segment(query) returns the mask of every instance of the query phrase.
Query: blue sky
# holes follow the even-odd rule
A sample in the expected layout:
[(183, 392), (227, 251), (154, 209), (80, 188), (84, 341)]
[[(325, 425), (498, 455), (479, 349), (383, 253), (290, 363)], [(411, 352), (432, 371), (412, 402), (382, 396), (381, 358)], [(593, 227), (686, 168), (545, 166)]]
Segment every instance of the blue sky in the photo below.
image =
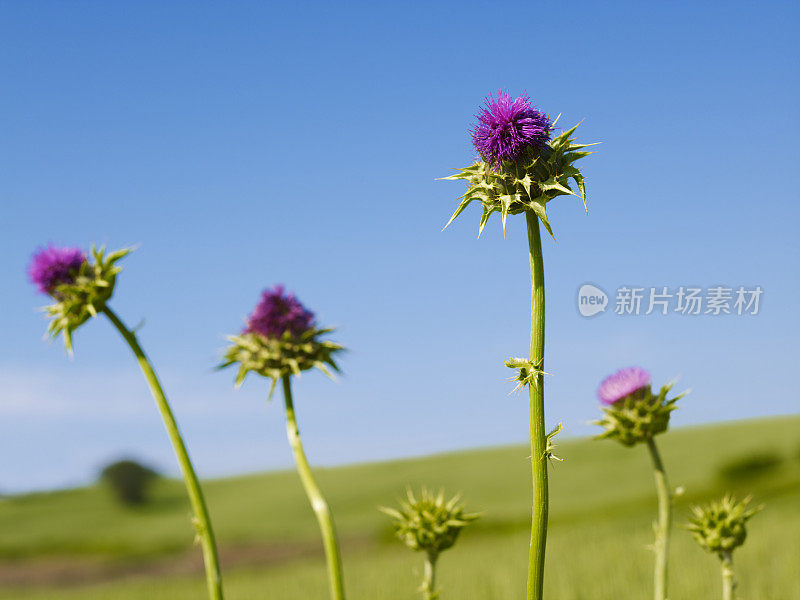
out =
[[(41, 338), (46, 322), (35, 309), (45, 302), (24, 279), (29, 255), (39, 243), (140, 245), (125, 262), (112, 305), (131, 326), (145, 318), (139, 337), (159, 369), (201, 474), (213, 476), (291, 465), (279, 400), (266, 406), (266, 383), (254, 378), (234, 392), (231, 372), (214, 372), (227, 333), (237, 332), (265, 286), (282, 281), (303, 300), (349, 349), (338, 384), (310, 372), (295, 384), (298, 416), (311, 460), (323, 465), (525, 440), (527, 431), (526, 398), (511, 392), (504, 358), (526, 354), (530, 296), (523, 218), (511, 219), (504, 238), (496, 219), (477, 240), (477, 208), (440, 232), (463, 188), (459, 182), (435, 181), (472, 158), (468, 129), (483, 96), (500, 88), (527, 93), (564, 127), (582, 120), (580, 140), (603, 142), (582, 167), (588, 180), (589, 214), (575, 198), (561, 197), (549, 209), (558, 244), (546, 238), (548, 422), (564, 421), (568, 435), (591, 434), (599, 379), (619, 367), (637, 363), (650, 369), (657, 383), (676, 377), (693, 390), (673, 419), (678, 424), (797, 412), (798, 267), (798, 122), (797, 3), (685, 3), (200, 3), (4, 2), (0, 6), (0, 140), (0, 274), (3, 284), (0, 335), (0, 490), (11, 491), (84, 483), (110, 458), (136, 456), (168, 472), (176, 471), (168, 441), (133, 358), (105, 321), (90, 322), (76, 334), (74, 359)], [(764, 291), (757, 316), (579, 316), (576, 289), (587, 281), (612, 293), (620, 286), (761, 286)]]

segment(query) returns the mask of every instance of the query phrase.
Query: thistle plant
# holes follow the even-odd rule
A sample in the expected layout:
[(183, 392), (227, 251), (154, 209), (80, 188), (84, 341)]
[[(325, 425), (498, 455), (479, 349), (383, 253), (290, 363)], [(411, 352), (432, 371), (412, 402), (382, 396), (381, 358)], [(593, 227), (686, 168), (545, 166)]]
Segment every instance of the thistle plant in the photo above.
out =
[(716, 554), (721, 562), (723, 600), (734, 600), (737, 583), (735, 577), (733, 566), (733, 551), (744, 543), (747, 535), (746, 522), (764, 507), (749, 507), (750, 496), (741, 501), (729, 494), (721, 499), (704, 506), (693, 506), (688, 528), (699, 545), (707, 551)]
[(553, 235), (547, 212), (548, 203), (560, 195), (578, 195), (586, 208), (585, 179), (574, 162), (592, 153), (583, 149), (591, 144), (577, 144), (573, 138), (577, 125), (553, 138), (555, 123), (532, 104), (525, 93), (513, 100), (507, 91), (487, 98), (477, 117), (478, 122), (472, 131), (473, 144), (479, 156), (469, 165), (446, 179), (465, 180), (468, 190), (461, 196), (458, 206), (445, 227), (449, 225), (473, 202), (481, 203), (482, 211), (479, 223), (479, 236), (492, 214), (500, 213), (504, 232), (508, 215), (524, 214), (526, 219), (531, 280), (530, 359), (511, 359), (505, 364), (518, 372), (517, 381), (528, 388), (533, 492), (532, 519), (527, 596), (528, 600), (541, 600), (543, 593), (544, 567), (549, 504), (547, 467), (552, 437), (558, 430), (546, 434), (544, 418), (544, 343), (545, 309), (544, 272), (539, 221)]
[(657, 395), (652, 392), (650, 374), (642, 368), (631, 367), (620, 370), (603, 381), (598, 390), (598, 396), (603, 406), (604, 418), (593, 423), (601, 426), (606, 430), (596, 439), (613, 439), (628, 447), (643, 443), (647, 445), (652, 460), (658, 499), (658, 520), (654, 523), (655, 541), (654, 600), (666, 600), (667, 596), (669, 543), (672, 520), (672, 495), (663, 464), (654, 438), (667, 430), (671, 413), (677, 408), (676, 403), (686, 392), (671, 399), (666, 398), (673, 384), (664, 385)]
[(63, 248), (48, 246), (35, 253), (28, 269), (29, 278), (39, 291), (50, 296), (55, 301), (44, 309), (50, 319), (48, 333), (53, 339), (61, 335), (68, 351), (72, 353), (72, 333), (90, 319), (103, 314), (109, 319), (131, 349), (145, 377), (163, 421), (177, 458), (193, 512), (192, 522), (203, 554), (208, 592), (211, 600), (221, 600), (223, 596), (220, 570), (213, 530), (201, 487), (173, 413), (153, 367), (140, 345), (134, 332), (125, 326), (108, 304), (113, 294), (117, 276), (121, 269), (116, 263), (130, 253), (131, 249), (122, 249), (106, 254), (104, 248), (92, 248), (89, 257), (81, 248)]
[(333, 329), (321, 329), (316, 327), (313, 313), (305, 308), (293, 294), (285, 292), (282, 285), (263, 292), (260, 302), (250, 316), (242, 333), (227, 337), (231, 344), (225, 352), (221, 369), (238, 363), (236, 386), (240, 386), (251, 371), (270, 380), (269, 398), (271, 398), (278, 381), (282, 383), (285, 405), (287, 433), (300, 479), (316, 517), (321, 531), (328, 569), (330, 593), (333, 600), (343, 600), (345, 596), (340, 551), (331, 510), (314, 478), (302, 444), (297, 423), (291, 386), (291, 377), (316, 368), (333, 379), (333, 372), (339, 371), (333, 355), (344, 349), (338, 344), (322, 338)]
[(462, 529), (477, 519), (481, 515), (466, 513), (459, 494), (446, 501), (443, 489), (438, 494), (434, 494), (424, 487), (419, 494), (415, 494), (411, 489), (407, 490), (406, 500), (400, 500), (400, 509), (383, 507), (379, 509), (393, 519), (393, 526), (396, 537), (412, 550), (425, 553), (424, 573), (420, 591), (424, 600), (437, 600), (440, 596), (436, 586), (436, 568), (439, 554), (454, 545)]

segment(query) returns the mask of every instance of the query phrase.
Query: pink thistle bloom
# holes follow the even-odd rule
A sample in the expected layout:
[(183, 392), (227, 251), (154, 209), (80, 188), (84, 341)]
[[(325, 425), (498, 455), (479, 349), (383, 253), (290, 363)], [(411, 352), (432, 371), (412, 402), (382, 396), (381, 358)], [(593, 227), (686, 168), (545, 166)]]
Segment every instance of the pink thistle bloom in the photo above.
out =
[(640, 367), (629, 367), (620, 370), (604, 379), (600, 385), (597, 392), (599, 400), (604, 404), (611, 405), (641, 389), (649, 386), (651, 382), (651, 376), (646, 370)]

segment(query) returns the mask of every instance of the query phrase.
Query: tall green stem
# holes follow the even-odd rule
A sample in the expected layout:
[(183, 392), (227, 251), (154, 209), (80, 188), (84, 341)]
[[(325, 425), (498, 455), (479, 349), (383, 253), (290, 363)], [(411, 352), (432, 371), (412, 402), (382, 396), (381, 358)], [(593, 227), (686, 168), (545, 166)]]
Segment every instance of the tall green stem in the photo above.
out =
[(654, 600), (667, 600), (667, 571), (670, 533), (671, 525), (671, 496), (666, 475), (661, 458), (652, 436), (647, 442), (654, 467), (654, 474), (658, 497), (658, 520), (655, 526), (655, 539)]
[(110, 308), (105, 307), (103, 311), (131, 348), (143, 373), (152, 393), (177, 457), (194, 514), (193, 522), (203, 553), (209, 597), (213, 600), (222, 600), (223, 596), (221, 577), (214, 535), (209, 516), (201, 488), (177, 424), (160, 383), (148, 359), (133, 333), (123, 323)]
[(735, 593), (736, 583), (731, 552), (724, 552), (721, 554), (722, 566), (722, 576), (723, 600), (735, 600)]
[(439, 556), (435, 553), (427, 553), (424, 566), (424, 575), (423, 584), (421, 589), (423, 600), (435, 600), (439, 597), (436, 591), (436, 563)]
[(530, 360), (538, 370), (535, 380), (528, 386), (530, 422), (533, 493), (531, 538), (529, 560), (527, 596), (528, 600), (542, 600), (543, 594), (544, 566), (549, 504), (548, 493), (547, 453), (547, 442), (545, 430), (543, 369), (544, 365), (545, 307), (544, 274), (540, 232), (538, 218), (533, 212), (526, 212), (531, 274), (531, 317)]
[(296, 420), (291, 389), (290, 377), (287, 375), (282, 378), (285, 400), (287, 432), (290, 444), (292, 448), (298, 472), (304, 488), (316, 516), (322, 535), (328, 570), (330, 591), (332, 600), (345, 600), (341, 560), (336, 533), (330, 509), (313, 477), (312, 472), (303, 448)]

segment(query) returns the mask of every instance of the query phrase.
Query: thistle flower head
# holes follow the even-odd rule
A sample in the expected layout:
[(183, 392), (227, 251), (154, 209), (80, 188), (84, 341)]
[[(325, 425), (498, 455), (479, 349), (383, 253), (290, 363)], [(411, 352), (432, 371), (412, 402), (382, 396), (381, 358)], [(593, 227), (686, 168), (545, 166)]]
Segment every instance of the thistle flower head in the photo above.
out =
[(501, 90), (496, 98), (490, 95), (484, 100), (484, 105), (477, 116), (478, 123), (471, 132), (474, 146), (485, 162), (496, 169), (502, 165), (503, 161), (516, 162), (527, 152), (541, 150), (550, 137), (553, 127), (547, 115), (531, 105), (529, 97), (524, 93), (513, 99), (507, 90)]
[(115, 264), (130, 252), (131, 248), (119, 250), (106, 254), (105, 249), (92, 247), (88, 257), (83, 251), (77, 248), (55, 248), (51, 246), (36, 253), (29, 268), (30, 279), (40, 291), (47, 293), (56, 301), (44, 309), (51, 319), (47, 334), (54, 338), (61, 334), (68, 351), (72, 350), (72, 332), (89, 319), (103, 310), (113, 293), (117, 275), (122, 269)]
[(434, 556), (440, 552), (453, 546), (462, 529), (480, 517), (481, 515), (466, 513), (458, 494), (447, 501), (442, 490), (436, 495), (423, 487), (419, 494), (415, 494), (411, 489), (407, 490), (406, 500), (401, 500), (399, 509), (381, 507), (380, 510), (392, 518), (396, 537), (413, 550), (426, 552)]
[(30, 281), (34, 284), (40, 293), (52, 294), (59, 285), (73, 282), (80, 268), (87, 258), (85, 253), (82, 249), (75, 247), (56, 247), (51, 245), (38, 249), (33, 255), (27, 270)]
[(481, 156), (470, 165), (443, 179), (450, 180), (465, 180), (468, 189), (459, 199), (459, 204), (445, 227), (449, 226), (472, 202), (479, 202), (482, 207), (479, 228), (479, 236), (492, 214), (500, 213), (504, 231), (508, 215), (532, 212), (540, 219), (549, 233), (553, 235), (547, 214), (547, 204), (556, 197), (564, 195), (580, 196), (586, 209), (585, 177), (573, 163), (593, 152), (583, 150), (591, 144), (578, 144), (573, 137), (577, 125), (550, 139), (553, 126), (544, 114), (531, 107), (526, 95), (513, 100), (507, 93), (501, 93), (497, 99), (488, 98), (484, 109), (478, 117), (479, 122), (472, 133), (473, 141)]
[(241, 334), (227, 337), (231, 344), (225, 351), (223, 361), (218, 368), (225, 368), (238, 362), (239, 368), (236, 378), (236, 386), (241, 385), (249, 372), (254, 372), (271, 379), (270, 396), (280, 378), (290, 375), (300, 375), (302, 371), (316, 368), (333, 379), (333, 371), (340, 371), (332, 355), (344, 349), (341, 345), (321, 338), (334, 330), (317, 328), (314, 323), (314, 314), (303, 306), (293, 294), (286, 293), (283, 286), (278, 285), (263, 292), (260, 302), (248, 319), (245, 329)]
[(601, 426), (606, 430), (597, 439), (615, 439), (624, 445), (631, 446), (641, 442), (646, 442), (654, 436), (667, 430), (671, 414), (676, 408), (676, 402), (688, 393), (687, 391), (668, 400), (667, 395), (673, 386), (672, 383), (663, 386), (657, 395), (652, 392), (649, 373), (643, 369), (635, 367), (620, 371), (603, 381), (597, 393), (602, 403), (603, 418), (592, 423)]
[(741, 501), (729, 494), (720, 500), (712, 502), (704, 506), (693, 506), (690, 521), (687, 527), (699, 545), (708, 551), (720, 555), (728, 554), (743, 544), (747, 535), (746, 522), (764, 507), (749, 507), (750, 496)]
[(606, 405), (611, 405), (629, 395), (641, 389), (649, 386), (651, 382), (651, 376), (646, 370), (640, 367), (629, 367), (620, 370), (604, 379), (600, 385), (597, 392), (599, 398), (602, 403)]
[(279, 338), (288, 331), (293, 337), (298, 337), (313, 326), (314, 314), (305, 308), (297, 298), (291, 293), (286, 292), (283, 285), (277, 285), (270, 289), (263, 291), (260, 301), (248, 319), (244, 333), (257, 333), (268, 338)]

